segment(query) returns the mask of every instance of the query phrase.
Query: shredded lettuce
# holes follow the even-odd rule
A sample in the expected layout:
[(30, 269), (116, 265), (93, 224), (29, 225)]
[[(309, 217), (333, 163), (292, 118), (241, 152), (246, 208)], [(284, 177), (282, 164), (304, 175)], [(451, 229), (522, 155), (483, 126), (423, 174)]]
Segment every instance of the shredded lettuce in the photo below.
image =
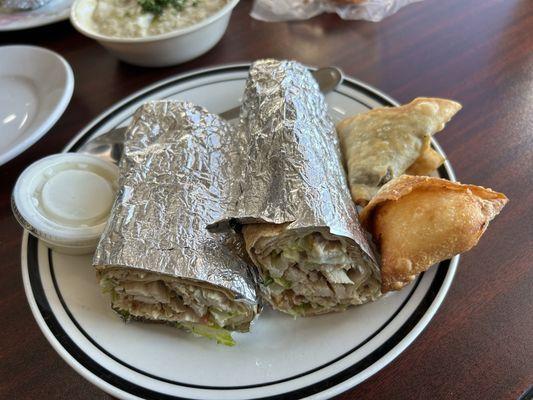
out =
[(131, 319), (131, 314), (127, 311), (122, 309), (114, 308), (112, 309), (118, 314), (119, 314), (122, 319), (127, 322), (128, 321)]
[(297, 243), (288, 243), (284, 248), (283, 246), (282, 251), (283, 257), (284, 257), (288, 260), (294, 262), (299, 262), (300, 260), (300, 251), (305, 250), (305, 248), (300, 246), (299, 247)]
[(212, 340), (216, 340), (218, 344), (223, 344), (227, 346), (234, 346), (235, 342), (232, 337), (230, 332), (216, 325), (210, 326), (199, 324), (181, 322), (183, 323), (177, 323), (177, 326), (185, 329), (192, 333)]
[(240, 313), (236, 312), (227, 312), (214, 307), (210, 307), (209, 312), (215, 321), (218, 325), (222, 326), (226, 325), (226, 322)]
[(283, 244), (281, 247), (273, 252), (270, 257), (270, 268), (275, 275), (281, 276), (290, 263), (298, 263), (303, 268), (309, 267), (311, 270), (314, 266), (328, 264), (350, 264), (350, 259), (342, 242), (325, 239), (321, 234), (314, 233)]
[(287, 289), (291, 288), (292, 284), (291, 282), (286, 279), (282, 277), (278, 278), (273, 278), (274, 281), (279, 285), (286, 289)]
[(288, 312), (294, 317), (300, 317), (305, 315), (305, 312), (311, 308), (312, 308), (311, 304), (309, 303), (305, 303), (300, 305), (299, 305), (292, 307), (292, 309)]
[(113, 304), (118, 298), (118, 293), (116, 293), (115, 288), (116, 287), (117, 283), (111, 279), (107, 278), (102, 278), (100, 281), (100, 288), (102, 293), (105, 294), (110, 294), (112, 302)]
[(108, 293), (112, 292), (116, 284), (115, 282), (108, 278), (103, 278), (100, 280), (100, 284), (101, 292), (104, 293)]

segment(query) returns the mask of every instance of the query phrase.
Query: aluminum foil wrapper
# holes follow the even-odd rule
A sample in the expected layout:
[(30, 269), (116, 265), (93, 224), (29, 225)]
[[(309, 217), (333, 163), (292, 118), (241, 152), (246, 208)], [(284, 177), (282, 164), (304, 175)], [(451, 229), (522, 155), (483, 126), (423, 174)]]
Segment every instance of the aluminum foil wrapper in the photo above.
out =
[(95, 266), (121, 266), (209, 283), (227, 289), (236, 294), (236, 299), (254, 303), (258, 303), (254, 274), (245, 262), (236, 256), (226, 244), (233, 242), (230, 236), (210, 233), (205, 228), (208, 221), (220, 218), (228, 181), (233, 178), (222, 173), (221, 165), (225, 164), (235, 146), (232, 142), (237, 139), (228, 123), (198, 106), (188, 103), (169, 101), (148, 102), (138, 109), (127, 132), (123, 155), (119, 165), (120, 170), (119, 191), (93, 260)]
[(28, 10), (40, 8), (50, 2), (52, 0), (0, 0), (0, 7), (15, 10)]
[(350, 195), (341, 160), (340, 149), (334, 123), (329, 116), (326, 102), (310, 72), (302, 65), (293, 61), (259, 60), (251, 66), (245, 90), (240, 119), (240, 157), (232, 159), (234, 172), (227, 172), (235, 176), (230, 191), (231, 200), (223, 218), (209, 225), (214, 231), (223, 231), (232, 221), (247, 222), (291, 223), (286, 229), (317, 227), (329, 228), (330, 233), (352, 239), (370, 259), (377, 262), (365, 233), (359, 223), (356, 209)]

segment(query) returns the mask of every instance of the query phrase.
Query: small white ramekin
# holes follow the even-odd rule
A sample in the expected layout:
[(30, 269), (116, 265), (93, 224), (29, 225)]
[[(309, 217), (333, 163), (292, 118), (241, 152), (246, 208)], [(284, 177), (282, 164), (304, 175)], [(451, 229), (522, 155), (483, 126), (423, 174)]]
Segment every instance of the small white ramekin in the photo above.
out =
[[(42, 241), (51, 249), (68, 254), (86, 254), (94, 252), (107, 222), (108, 217), (117, 189), (119, 171), (117, 166), (94, 156), (71, 153), (62, 153), (46, 157), (30, 165), (19, 177), (16, 183), (12, 194), (11, 203), (13, 212), (20, 225)], [(64, 191), (53, 191), (54, 199), (59, 199), (54, 205), (59, 207), (67, 201), (83, 214), (86, 210), (90, 213), (96, 203), (104, 204), (104, 208), (100, 207), (99, 217), (90, 221), (77, 219), (69, 220), (62, 219), (47, 209), (45, 192), (49, 181), (48, 189), (53, 185), (51, 179), (64, 171), (83, 171), (81, 176), (87, 176), (96, 177), (97, 182), (103, 182), (108, 201), (98, 201), (99, 193), (84, 193), (89, 190), (85, 180), (75, 180), (85, 186), (82, 197), (70, 186), (66, 187)], [(77, 198), (82, 198), (86, 207), (78, 206)]]
[(230, 0), (222, 9), (196, 24), (160, 35), (136, 38), (123, 38), (107, 36), (100, 33), (94, 28), (91, 17), (96, 4), (96, 0), (75, 0), (72, 6), (70, 19), (72, 24), (80, 33), (97, 41), (110, 52), (121, 60), (135, 65), (151, 67), (159, 67), (175, 65), (191, 60), (205, 53), (217, 44), (225, 33), (233, 9), (240, 0)]

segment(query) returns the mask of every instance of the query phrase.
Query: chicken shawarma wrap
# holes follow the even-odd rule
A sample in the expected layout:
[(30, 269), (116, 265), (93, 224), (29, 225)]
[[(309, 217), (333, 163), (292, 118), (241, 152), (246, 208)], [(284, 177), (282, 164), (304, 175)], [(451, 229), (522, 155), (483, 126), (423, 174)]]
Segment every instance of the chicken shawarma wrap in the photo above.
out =
[(227, 235), (213, 234), (205, 229), (207, 221), (221, 215), (222, 197), (226, 183), (220, 172), (220, 165), (226, 157), (225, 149), (233, 147), (230, 142), (234, 138), (227, 123), (218, 117), (195, 105), (170, 101), (159, 101), (145, 104), (136, 113), (132, 124), (128, 129), (123, 156), (120, 163), (120, 188), (107, 225), (99, 244), (93, 261), (103, 290), (111, 295), (112, 308), (124, 317), (171, 324), (228, 345), (234, 344), (230, 331), (246, 332), (259, 310), (253, 273), (245, 262), (235, 255), (227, 245)]
[(306, 316), (344, 310), (349, 306), (373, 301), (380, 296), (380, 275), (374, 254), (360, 225), (355, 207), (351, 199), (341, 162), (338, 141), (334, 125), (328, 114), (325, 100), (310, 72), (299, 63), (289, 61), (259, 60), (252, 65), (246, 85), (240, 119), (241, 145), (241, 157), (233, 159), (235, 172), (230, 196), (232, 200), (221, 219), (210, 225), (211, 229), (220, 231), (230, 225), (240, 227), (249, 256), (257, 267), (261, 277), (261, 291), (265, 299), (276, 309), (293, 315)]

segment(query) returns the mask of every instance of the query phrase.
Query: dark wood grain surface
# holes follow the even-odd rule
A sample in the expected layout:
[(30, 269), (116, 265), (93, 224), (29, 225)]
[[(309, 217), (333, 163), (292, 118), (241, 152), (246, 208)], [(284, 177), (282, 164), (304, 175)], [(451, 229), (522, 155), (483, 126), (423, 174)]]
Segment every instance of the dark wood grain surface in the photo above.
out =
[(59, 151), (86, 124), (118, 100), (150, 83), (194, 68), (267, 57), (292, 58), (313, 65), (337, 65), (347, 73), (380, 89), (404, 103), (417, 96), (436, 96), (459, 100), (465, 107), (438, 139), (447, 153), (460, 181), (491, 187), (508, 195), (510, 202), (492, 224), (478, 246), (462, 258), (455, 280), (440, 310), (419, 338), (391, 364), (357, 387), (341, 395), (340, 399), (515, 399), (533, 382), (533, 178), (533, 0), (426, 0), (403, 9), (397, 14), (379, 23), (343, 21), (331, 14), (296, 23), (263, 23), (249, 18), (250, 1), (242, 1), (235, 11), (225, 37), (211, 52), (189, 63), (174, 68), (146, 69), (120, 63), (93, 41), (80, 35), (66, 22), (27, 31), (0, 34), (0, 44), (32, 44), (46, 47), (63, 55), (71, 65), (75, 76), (74, 95), (64, 115), (47, 135), (23, 154), (0, 168), (0, 399), (109, 399), (107, 395), (80, 377), (54, 352), (34, 322), (25, 298), (20, 271), (20, 249), (21, 231), (10, 211), (10, 193), (17, 177), (27, 165), (40, 158)]

